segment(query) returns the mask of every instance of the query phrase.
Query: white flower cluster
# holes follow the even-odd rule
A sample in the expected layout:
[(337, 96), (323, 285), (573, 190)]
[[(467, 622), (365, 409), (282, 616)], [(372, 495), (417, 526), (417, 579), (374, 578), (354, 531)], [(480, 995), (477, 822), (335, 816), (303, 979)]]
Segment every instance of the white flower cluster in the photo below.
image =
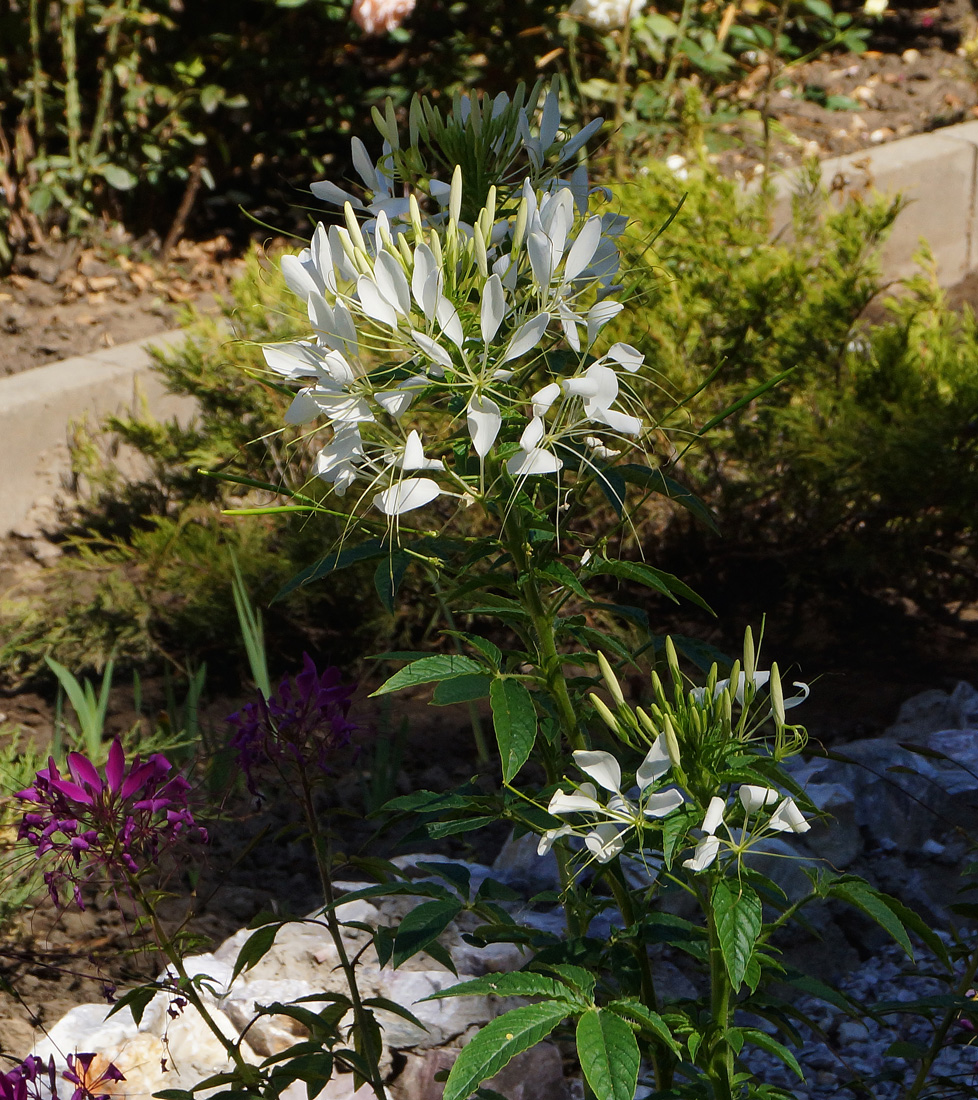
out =
[(611, 30), (620, 28), (640, 14), (646, 5), (646, 0), (574, 0), (568, 12), (599, 30)]
[[(703, 834), (697, 844), (692, 857), (684, 861), (684, 867), (695, 872), (703, 871), (715, 861), (723, 844), (740, 855), (752, 844), (766, 835), (777, 833), (805, 833), (811, 828), (791, 796), (784, 797), (775, 789), (757, 785), (746, 784), (739, 787), (738, 797), (745, 814), (744, 826), (733, 832), (725, 823), (727, 808), (725, 800), (717, 795), (712, 798), (707, 809), (701, 829)], [(775, 810), (765, 817), (761, 813), (764, 807), (777, 802)], [(721, 825), (728, 835), (726, 840), (716, 835)]]
[[(502, 443), (508, 444), (501, 466), (515, 479), (560, 472), (568, 455), (587, 465), (616, 454), (608, 440), (641, 435), (641, 408), (618, 373), (639, 371), (644, 359), (631, 345), (617, 343), (596, 361), (586, 355), (603, 327), (624, 307), (610, 296), (620, 260), (616, 243), (626, 220), (614, 214), (589, 214), (591, 192), (582, 169), (538, 192), (526, 181), (515, 217), (497, 217), (494, 192), (472, 225), (460, 220), (465, 179), (457, 168), (450, 186), (432, 180), (426, 200), (435, 212), (424, 214), (416, 196), (395, 196), (386, 155), (374, 166), (360, 141), (353, 142), (354, 164), (373, 198), (365, 203), (329, 182), (312, 185), (316, 196), (344, 206), (344, 226), (318, 226), (308, 248), (281, 261), (287, 285), (306, 302), (312, 338), (265, 347), (265, 361), (273, 372), (303, 384), (286, 415), (288, 424), (305, 425), (323, 417), (333, 433), (316, 460), (315, 473), (342, 495), (356, 482), (365, 483), (361, 498), (393, 518), (446, 494), (464, 498), (482, 490), (487, 457)], [(579, 357), (579, 367), (561, 376), (543, 366), (542, 353), (561, 338)], [(452, 449), (462, 418), (481, 473), (475, 485)], [(427, 457), (422, 431), (432, 434), (440, 457)], [(413, 424), (407, 415), (412, 408), (422, 414)]]
[(557, 816), (582, 813), (605, 819), (594, 825), (582, 829), (568, 824), (546, 832), (538, 844), (538, 854), (544, 855), (559, 837), (583, 834), (585, 845), (599, 863), (607, 863), (622, 851), (630, 833), (643, 828), (649, 820), (662, 818), (680, 807), (685, 801), (681, 792), (674, 788), (658, 791), (654, 786), (673, 766), (664, 735), (659, 735), (636, 772), (637, 800), (630, 799), (621, 792), (622, 771), (618, 762), (609, 752), (576, 750), (573, 755), (576, 765), (610, 795), (605, 805), (598, 801), (594, 783), (586, 782), (569, 794), (558, 788), (550, 800), (548, 812)]

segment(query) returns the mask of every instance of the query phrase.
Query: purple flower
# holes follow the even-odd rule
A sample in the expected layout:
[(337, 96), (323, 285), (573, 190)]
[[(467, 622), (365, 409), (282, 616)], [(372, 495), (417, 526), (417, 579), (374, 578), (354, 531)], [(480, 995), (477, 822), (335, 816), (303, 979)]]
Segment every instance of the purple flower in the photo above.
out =
[[(31, 1054), (19, 1065), (0, 1075), (0, 1100), (69, 1100), (69, 1098), (59, 1098), (57, 1071), (52, 1057), (46, 1063)], [(105, 1091), (104, 1085), (126, 1080), (119, 1069), (100, 1055), (92, 1053), (80, 1053), (67, 1055), (67, 1067), (62, 1077), (76, 1086), (71, 1095), (70, 1100), (106, 1100), (112, 1090)]]
[(76, 903), (83, 908), (80, 885), (101, 867), (111, 874), (134, 875), (180, 838), (207, 840), (206, 831), (197, 826), (188, 805), (189, 784), (160, 753), (142, 761), (135, 755), (127, 770), (124, 751), (117, 738), (110, 748), (103, 778), (93, 764), (78, 752), (67, 754), (68, 777), (61, 777), (53, 759), (36, 775), (34, 785), (15, 796), (38, 807), (24, 813), (18, 835), (35, 846), (37, 858), (50, 854), (55, 865), (43, 878), (56, 905), (61, 882), (71, 882)]
[(302, 671), (292, 680), (285, 676), (267, 700), (260, 697), (229, 717), (228, 721), (236, 730), (229, 745), (235, 750), (252, 794), (257, 792), (256, 770), (267, 762), (279, 768), (290, 763), (303, 769), (316, 768), (326, 771), (330, 756), (350, 743), (352, 732), (357, 728), (347, 718), (355, 685), (342, 683), (340, 671), (332, 666), (319, 673), (311, 656), (304, 654)]

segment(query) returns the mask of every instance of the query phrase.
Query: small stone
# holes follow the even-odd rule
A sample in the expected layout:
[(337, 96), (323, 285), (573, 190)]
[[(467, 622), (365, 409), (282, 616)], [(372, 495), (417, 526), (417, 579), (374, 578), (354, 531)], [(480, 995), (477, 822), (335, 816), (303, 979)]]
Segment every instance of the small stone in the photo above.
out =
[(901, 55), (902, 62), (907, 65), (912, 64), (920, 60), (921, 56), (920, 51), (914, 48), (907, 48)]
[(888, 127), (882, 127), (870, 132), (869, 139), (872, 143), (877, 144), (881, 143), (893, 136), (893, 131)]

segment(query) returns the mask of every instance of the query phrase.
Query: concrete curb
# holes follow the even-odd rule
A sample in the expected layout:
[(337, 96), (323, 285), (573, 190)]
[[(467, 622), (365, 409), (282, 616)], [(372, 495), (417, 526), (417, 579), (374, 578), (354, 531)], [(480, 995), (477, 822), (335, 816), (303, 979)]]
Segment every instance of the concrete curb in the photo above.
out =
[[(882, 269), (892, 278), (906, 277), (916, 269), (912, 259), (923, 238), (930, 246), (937, 264), (937, 275), (940, 286), (952, 287), (978, 266), (978, 120), (955, 125), (821, 162), (823, 181), (841, 201), (853, 197), (862, 197), (874, 190), (887, 195), (901, 194), (910, 202), (896, 221), (881, 255)], [(790, 197), (797, 185), (799, 170), (794, 168), (776, 181), (777, 202), (774, 212), (775, 233), (790, 225)]]
[(94, 426), (102, 416), (129, 410), (144, 399), (159, 419), (186, 418), (196, 406), (192, 399), (167, 393), (161, 377), (150, 369), (153, 363), (149, 348), (170, 348), (187, 339), (188, 332), (178, 329), (90, 354), (42, 366), (0, 379), (0, 538), (21, 530), (35, 504), (51, 504), (70, 468), (67, 441), (68, 424), (86, 416)]
[[(141, 395), (160, 419), (189, 415), (195, 406), (191, 399), (167, 394), (159, 377), (151, 371), (150, 347), (171, 347), (188, 336), (180, 329), (157, 336), (26, 371), (0, 381), (0, 538), (20, 529), (35, 504), (56, 494), (69, 467), (66, 433), (68, 423), (90, 413), (92, 419), (127, 408)], [(841, 197), (862, 196), (875, 189), (885, 194), (903, 193), (910, 205), (898, 218), (882, 254), (883, 269), (895, 279), (913, 272), (913, 256), (924, 237), (935, 255), (939, 283), (951, 287), (978, 266), (978, 120), (957, 125), (822, 162), (823, 180)], [(797, 169), (778, 178), (774, 223), (776, 233), (790, 223), (790, 197), (800, 177)]]

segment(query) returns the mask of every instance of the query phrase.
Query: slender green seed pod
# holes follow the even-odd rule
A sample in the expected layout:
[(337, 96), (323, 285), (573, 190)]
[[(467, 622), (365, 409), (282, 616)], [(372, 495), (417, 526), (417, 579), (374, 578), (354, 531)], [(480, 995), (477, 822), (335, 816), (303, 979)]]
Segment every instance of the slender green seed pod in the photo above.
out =
[(751, 626), (747, 626), (745, 630), (744, 645), (744, 670), (748, 679), (752, 680), (756, 671), (756, 655)]
[(775, 661), (771, 666), (769, 686), (772, 708), (776, 723), (780, 726), (785, 725), (785, 710), (782, 686), (778, 666)]

